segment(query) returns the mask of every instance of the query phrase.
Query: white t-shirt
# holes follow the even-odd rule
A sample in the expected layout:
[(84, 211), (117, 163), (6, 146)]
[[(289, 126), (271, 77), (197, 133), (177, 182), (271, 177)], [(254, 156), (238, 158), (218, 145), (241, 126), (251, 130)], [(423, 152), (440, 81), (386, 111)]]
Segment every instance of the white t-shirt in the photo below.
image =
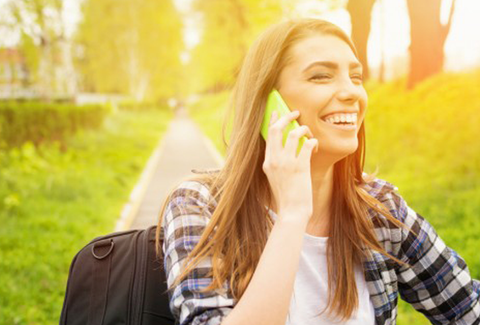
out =
[(328, 296), (328, 277), (326, 253), (326, 248), (328, 237), (316, 237), (305, 233), (304, 237), (299, 266), (295, 281), (289, 312), (287, 319), (286, 325), (322, 325), (333, 324), (356, 325), (374, 325), (375, 321), (373, 305), (370, 298), (366, 285), (363, 271), (360, 267), (355, 270), (355, 276), (359, 298), (359, 308), (348, 321), (341, 323), (337, 320), (328, 318), (328, 310), (318, 317), (317, 315), (326, 307)]

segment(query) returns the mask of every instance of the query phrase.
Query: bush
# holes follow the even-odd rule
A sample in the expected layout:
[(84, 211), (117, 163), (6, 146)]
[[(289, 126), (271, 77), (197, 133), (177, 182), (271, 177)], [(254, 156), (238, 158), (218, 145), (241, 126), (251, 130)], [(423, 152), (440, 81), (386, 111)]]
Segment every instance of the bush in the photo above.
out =
[(37, 102), (5, 102), (0, 104), (0, 137), (4, 142), (4, 146), (11, 147), (19, 147), (26, 142), (30, 142), (39, 147), (41, 143), (58, 141), (63, 146), (67, 137), (75, 133), (80, 129), (91, 129), (98, 128), (103, 122), (106, 115), (109, 111), (108, 106), (98, 105), (91, 105), (77, 106), (73, 104), (63, 103), (50, 104)]
[(166, 101), (158, 100), (160, 101), (145, 101), (139, 102), (135, 100), (131, 99), (126, 99), (117, 103), (117, 107), (121, 110), (137, 111), (155, 109), (168, 109), (168, 107)]

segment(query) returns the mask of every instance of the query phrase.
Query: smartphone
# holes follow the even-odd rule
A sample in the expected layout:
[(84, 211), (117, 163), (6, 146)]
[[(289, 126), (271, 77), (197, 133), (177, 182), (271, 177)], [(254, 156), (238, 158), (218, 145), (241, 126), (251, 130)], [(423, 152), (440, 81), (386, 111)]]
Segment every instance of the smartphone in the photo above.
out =
[[(278, 118), (290, 112), (290, 110), (281, 96), (279, 92), (274, 88), (270, 93), (267, 99), (264, 118), (262, 123), (261, 132), (264, 139), (267, 140), (268, 131), (270, 123), (271, 116), (274, 110), (276, 110)], [(284, 129), (283, 134), (283, 145), (284, 147), (289, 132), (300, 126), (296, 120), (292, 120)], [(300, 151), (304, 143), (307, 138), (303, 135), (299, 140), (299, 144), (297, 148), (297, 156)]]

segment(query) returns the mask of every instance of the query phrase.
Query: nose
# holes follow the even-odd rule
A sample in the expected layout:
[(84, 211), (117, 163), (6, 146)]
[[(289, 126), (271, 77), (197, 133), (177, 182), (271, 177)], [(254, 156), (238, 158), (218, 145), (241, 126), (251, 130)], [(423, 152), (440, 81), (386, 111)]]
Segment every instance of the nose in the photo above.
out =
[(361, 96), (362, 90), (361, 91), (362, 85), (355, 84), (351, 79), (350, 77), (345, 77), (347, 78), (343, 78), (339, 79), (338, 84), (337, 98), (341, 101), (344, 102), (351, 104), (357, 102)]

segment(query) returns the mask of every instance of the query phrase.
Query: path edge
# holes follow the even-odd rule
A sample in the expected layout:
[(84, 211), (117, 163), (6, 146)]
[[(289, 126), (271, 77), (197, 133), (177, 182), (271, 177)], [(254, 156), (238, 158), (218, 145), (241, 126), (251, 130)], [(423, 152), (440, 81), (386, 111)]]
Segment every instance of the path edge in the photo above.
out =
[[(115, 227), (114, 232), (124, 231), (129, 230), (134, 221), (139, 209), (140, 205), (143, 200), (150, 181), (156, 170), (156, 166), (158, 165), (165, 143), (165, 137), (162, 137), (159, 141), (159, 143), (153, 153), (150, 157), (137, 183), (130, 194), (129, 201), (125, 204), (117, 221)], [(223, 166), (224, 162), (224, 158), (216, 148), (212, 141), (200, 131), (207, 149), (216, 162), (218, 166)]]
[(159, 141), (153, 153), (150, 157), (137, 183), (130, 194), (128, 202), (123, 207), (119, 218), (116, 223), (114, 231), (116, 232), (129, 230), (136, 216), (149, 184), (149, 181), (152, 177), (159, 162), (164, 145), (164, 136)]

